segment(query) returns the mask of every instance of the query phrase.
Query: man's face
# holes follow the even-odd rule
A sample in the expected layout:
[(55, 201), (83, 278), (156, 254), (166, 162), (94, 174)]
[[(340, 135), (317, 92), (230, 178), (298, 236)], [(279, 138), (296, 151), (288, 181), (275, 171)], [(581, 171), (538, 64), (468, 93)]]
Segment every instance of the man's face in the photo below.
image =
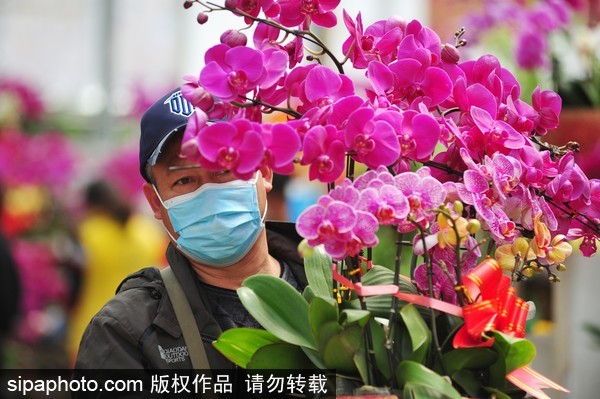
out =
[[(156, 187), (163, 201), (185, 194), (193, 192), (206, 183), (224, 183), (237, 179), (229, 170), (215, 171), (210, 171), (197, 166), (196, 162), (179, 156), (181, 135), (179, 134), (167, 142), (158, 160), (157, 164), (152, 168), (152, 172)], [(143, 191), (154, 213), (155, 218), (160, 219), (175, 238), (179, 237), (174, 232), (168, 216), (167, 210), (163, 207), (156, 193), (150, 183), (145, 183)], [(256, 186), (258, 191), (259, 209), (263, 215), (266, 205), (266, 193), (272, 189), (272, 172), (267, 168), (262, 168)]]

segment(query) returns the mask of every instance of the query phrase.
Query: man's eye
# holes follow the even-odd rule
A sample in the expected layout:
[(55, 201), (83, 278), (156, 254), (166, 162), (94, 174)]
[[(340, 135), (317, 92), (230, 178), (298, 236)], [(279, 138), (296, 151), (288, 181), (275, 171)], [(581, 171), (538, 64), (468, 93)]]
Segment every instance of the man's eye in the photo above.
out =
[(185, 177), (178, 179), (175, 183), (175, 185), (184, 185), (192, 183), (195, 180), (191, 177)]

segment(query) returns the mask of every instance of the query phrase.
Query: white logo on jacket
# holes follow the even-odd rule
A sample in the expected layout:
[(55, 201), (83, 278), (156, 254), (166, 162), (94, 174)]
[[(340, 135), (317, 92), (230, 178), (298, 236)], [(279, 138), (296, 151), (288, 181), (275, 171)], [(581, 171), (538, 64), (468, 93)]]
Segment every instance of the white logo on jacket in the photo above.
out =
[(160, 357), (168, 363), (176, 363), (185, 361), (188, 356), (189, 356), (187, 346), (181, 346), (170, 348), (162, 348), (161, 345), (158, 345), (158, 349), (160, 354)]

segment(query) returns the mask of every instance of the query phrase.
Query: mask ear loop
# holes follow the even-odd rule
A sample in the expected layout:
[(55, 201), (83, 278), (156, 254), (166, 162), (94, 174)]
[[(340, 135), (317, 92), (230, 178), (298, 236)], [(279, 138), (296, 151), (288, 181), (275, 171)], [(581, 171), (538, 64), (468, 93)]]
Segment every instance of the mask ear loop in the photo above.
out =
[(165, 204), (160, 195), (155, 184), (152, 184), (152, 186), (161, 204), (165, 209), (169, 209)]
[[(167, 210), (169, 209), (165, 204), (162, 199), (159, 193), (155, 184), (152, 184), (152, 186), (162, 206)], [(165, 224), (163, 222), (163, 227), (170, 238), (173, 242), (177, 244), (178, 247), (177, 241), (170, 232), (167, 228)]]

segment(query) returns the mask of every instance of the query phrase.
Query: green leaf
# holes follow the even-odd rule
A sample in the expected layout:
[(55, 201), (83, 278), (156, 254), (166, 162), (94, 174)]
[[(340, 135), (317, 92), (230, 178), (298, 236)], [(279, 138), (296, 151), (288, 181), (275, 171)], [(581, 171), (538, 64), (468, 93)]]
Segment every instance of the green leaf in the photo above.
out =
[(311, 362), (319, 369), (323, 370), (327, 369), (326, 365), (325, 364), (316, 350), (309, 349), (305, 347), (300, 347)]
[(496, 331), (492, 332), (495, 337), (494, 347), (500, 347), (500, 353), (505, 355), (506, 373), (509, 373), (519, 368), (527, 365), (532, 361), (535, 356), (536, 352), (535, 346), (532, 342), (525, 339), (512, 337)]
[[(379, 265), (375, 265), (360, 279), (364, 286), (386, 285), (393, 284), (394, 280), (394, 272), (387, 268)], [(366, 298), (367, 309), (375, 316), (382, 317), (389, 317), (392, 300), (392, 294), (380, 295), (371, 296)], [(412, 294), (418, 294), (416, 287), (411, 283), (400, 277), (399, 282), (400, 292)], [(407, 302), (398, 299), (398, 308), (404, 306)]]
[[(403, 361), (397, 366), (396, 374), (399, 384), (405, 388), (405, 396), (416, 398), (440, 398), (461, 399), (461, 396), (452, 385), (449, 380), (443, 377), (419, 363), (412, 361)], [(428, 392), (430, 396), (424, 396), (424, 392)], [(409, 396), (415, 393), (420, 396)], [(408, 385), (408, 396), (406, 390), (406, 385)]]
[(325, 323), (338, 321), (338, 309), (337, 304), (333, 298), (315, 297), (309, 306), (309, 321), (312, 332), (315, 339), (318, 335), (318, 332)]
[(333, 298), (332, 258), (320, 247), (316, 247), (310, 256), (306, 256), (304, 259), (305, 271), (308, 283), (311, 288), (314, 295), (326, 298)]
[(314, 292), (310, 286), (311, 285), (307, 285), (304, 290), (302, 294), (303, 298), (310, 304), (315, 297), (315, 296)]
[(494, 388), (505, 390), (507, 383), (505, 376), (512, 371), (528, 364), (532, 361), (535, 356), (535, 347), (533, 343), (527, 340), (518, 338), (514, 338), (496, 331), (491, 331), (495, 339), (494, 344), (492, 348), (498, 353), (498, 359), (490, 368), (490, 386)]
[(268, 331), (285, 342), (310, 348), (316, 350), (316, 343), (312, 334), (309, 323), (308, 310), (309, 306), (305, 299), (289, 284), (283, 280), (275, 276), (261, 274), (248, 277), (237, 291), (239, 297), (244, 306), (253, 317)]
[(510, 396), (503, 392), (497, 389), (488, 387), (484, 387), (484, 390), (490, 393), (494, 394), (495, 398), (498, 399), (512, 399), (511, 396)]
[[(384, 329), (378, 322), (373, 319), (369, 320), (369, 325), (375, 358), (375, 362), (379, 373), (386, 381), (389, 381), (391, 372), (388, 354), (386, 348), (386, 335)], [(355, 356), (355, 363), (362, 378), (365, 383), (368, 381), (368, 365), (366, 357), (367, 352), (366, 347), (366, 339), (364, 339), (363, 344)]]
[(341, 333), (332, 336), (325, 345), (322, 355), (327, 368), (336, 370), (336, 372), (343, 372), (355, 373), (357, 369), (353, 359), (356, 352), (362, 344), (363, 336), (362, 328), (355, 325), (343, 330)]
[(365, 310), (351, 309), (346, 309), (341, 312), (340, 317), (340, 321), (342, 326), (349, 326), (353, 324), (357, 324), (361, 327), (364, 327), (368, 321), (371, 315), (369, 311)]
[(408, 304), (401, 309), (400, 314), (408, 330), (411, 340), (413, 352), (409, 359), (421, 363), (426, 359), (432, 338), (432, 334), (429, 328), (414, 305)]
[(330, 339), (335, 335), (340, 334), (343, 330), (342, 326), (336, 321), (333, 321), (323, 324), (317, 332), (317, 337), (318, 353), (323, 354), (326, 346)]
[(212, 345), (227, 358), (240, 367), (245, 368), (256, 351), (265, 346), (275, 343), (279, 343), (282, 341), (266, 330), (247, 328), (234, 328), (224, 331)]
[(453, 381), (457, 384), (471, 397), (481, 397), (482, 389), (482, 383), (476, 376), (475, 372), (466, 369), (462, 369), (450, 374)]
[(247, 365), (247, 369), (284, 369), (288, 370), (311, 369), (316, 368), (303, 351), (301, 347), (287, 343), (275, 343), (264, 346), (257, 350)]
[(403, 397), (406, 399), (448, 399), (452, 397), (428, 387), (408, 383), (404, 386)]
[(450, 375), (459, 370), (466, 369), (480, 369), (489, 367), (497, 360), (498, 354), (493, 350), (485, 348), (467, 348), (465, 349), (458, 349), (449, 351), (443, 355), (443, 361), (446, 372)]

